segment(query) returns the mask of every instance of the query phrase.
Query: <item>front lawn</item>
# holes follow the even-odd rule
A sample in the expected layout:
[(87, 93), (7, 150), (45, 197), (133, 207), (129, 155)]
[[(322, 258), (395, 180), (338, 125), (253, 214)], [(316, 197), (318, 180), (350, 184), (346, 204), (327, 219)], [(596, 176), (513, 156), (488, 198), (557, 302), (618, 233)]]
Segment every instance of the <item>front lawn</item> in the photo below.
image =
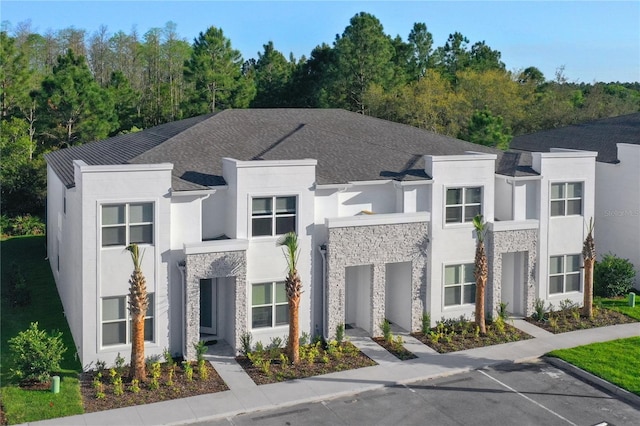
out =
[[(0, 307), (1, 311), (0, 332), (0, 375), (2, 404), (6, 422), (12, 424), (78, 414), (83, 412), (77, 375), (82, 369), (76, 355), (75, 347), (63, 310), (46, 256), (45, 236), (13, 237), (0, 242), (2, 274), (0, 291), (2, 295)], [(31, 322), (38, 322), (41, 330), (60, 330), (63, 334), (63, 341), (67, 349), (61, 364), (62, 371), (58, 372), (62, 377), (60, 393), (55, 395), (47, 391), (22, 389), (10, 373), (8, 340), (28, 328)], [(15, 266), (19, 268), (26, 281), (30, 296), (30, 302), (25, 306), (14, 306), (8, 299), (9, 275)]]
[(640, 321), (640, 295), (636, 294), (635, 303), (635, 307), (630, 307), (628, 303), (628, 296), (626, 296), (615, 298), (600, 298), (596, 297), (594, 301), (594, 305), (621, 313), (633, 318), (638, 321)]
[(640, 337), (627, 338), (566, 349), (552, 351), (548, 355), (559, 358), (635, 394), (640, 395), (640, 350)]

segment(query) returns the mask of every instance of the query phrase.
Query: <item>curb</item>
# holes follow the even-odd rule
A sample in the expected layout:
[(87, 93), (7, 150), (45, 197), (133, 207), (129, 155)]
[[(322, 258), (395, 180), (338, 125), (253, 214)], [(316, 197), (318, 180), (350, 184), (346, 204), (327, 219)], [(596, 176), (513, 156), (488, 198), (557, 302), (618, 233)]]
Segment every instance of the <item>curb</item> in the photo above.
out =
[(630, 404), (636, 408), (640, 408), (640, 396), (630, 392), (573, 365), (559, 358), (548, 356), (544, 356), (540, 358), (550, 364), (586, 382), (606, 391)]

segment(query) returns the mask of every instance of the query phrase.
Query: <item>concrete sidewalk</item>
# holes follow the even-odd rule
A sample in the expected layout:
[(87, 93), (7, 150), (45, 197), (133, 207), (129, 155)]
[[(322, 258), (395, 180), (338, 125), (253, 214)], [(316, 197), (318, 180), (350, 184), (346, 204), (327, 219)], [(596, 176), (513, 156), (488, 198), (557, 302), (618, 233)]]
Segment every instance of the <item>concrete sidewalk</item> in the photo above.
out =
[(499, 363), (516, 362), (537, 358), (552, 350), (629, 337), (640, 336), (640, 324), (635, 323), (583, 330), (554, 335), (521, 320), (514, 320), (513, 324), (532, 335), (532, 339), (446, 354), (438, 354), (416, 340), (403, 336), (406, 343), (419, 358), (407, 361), (400, 361), (366, 337), (350, 335), (349, 340), (377, 362), (375, 366), (312, 377), (291, 381), (257, 386), (235, 361), (230, 347), (224, 344), (212, 346), (207, 358), (227, 384), (230, 390), (223, 392), (119, 409), (35, 422), (31, 425), (114, 425), (125, 424), (136, 425), (183, 424), (234, 416), (238, 414), (334, 398), (396, 384), (401, 384), (459, 373)]

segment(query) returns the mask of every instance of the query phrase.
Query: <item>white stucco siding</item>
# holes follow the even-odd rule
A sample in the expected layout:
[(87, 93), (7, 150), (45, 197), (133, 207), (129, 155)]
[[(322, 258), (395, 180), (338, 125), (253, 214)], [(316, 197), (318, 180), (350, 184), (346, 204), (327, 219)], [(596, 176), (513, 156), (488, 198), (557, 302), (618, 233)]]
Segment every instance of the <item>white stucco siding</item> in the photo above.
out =
[(396, 205), (396, 191), (392, 182), (386, 182), (384, 183), (377, 183), (369, 185), (357, 185), (344, 192), (339, 193), (338, 201), (339, 205), (338, 217), (353, 216), (365, 211), (377, 214), (392, 213), (398, 212)]
[(475, 254), (475, 237), (473, 223), (445, 223), (446, 205), (446, 188), (482, 187), (482, 212), (485, 221), (490, 222), (494, 220), (495, 192), (495, 164), (496, 156), (491, 154), (474, 154), (470, 153), (465, 155), (436, 157), (432, 156), (425, 156), (426, 172), (433, 177), (432, 191), (431, 234), (427, 269), (428, 287), (426, 306), (434, 321), (442, 317), (455, 318), (464, 315), (470, 318), (475, 308), (473, 304), (467, 304), (444, 307), (444, 266), (473, 263)]
[(75, 184), (82, 195), (82, 210), (83, 274), (82, 278), (83, 294), (83, 337), (82, 356), (84, 364), (100, 359), (112, 363), (118, 353), (128, 359), (130, 352), (130, 344), (116, 345), (103, 347), (101, 338), (102, 298), (112, 296), (125, 296), (128, 292), (128, 280), (133, 268), (130, 254), (124, 250), (125, 246), (101, 247), (101, 213), (103, 204), (119, 204), (143, 202), (153, 202), (153, 245), (141, 244), (140, 248), (144, 251), (142, 270), (147, 280), (147, 290), (154, 293), (154, 342), (145, 344), (146, 355), (161, 355), (163, 348), (169, 347), (168, 259), (162, 256), (163, 252), (168, 251), (171, 244), (171, 203), (169, 195), (172, 168), (171, 164), (150, 165), (88, 166), (82, 162), (75, 161)]
[(495, 219), (505, 221), (514, 219), (513, 214), (514, 205), (513, 200), (513, 185), (505, 178), (496, 175), (495, 186)]
[(202, 216), (202, 196), (198, 195), (189, 196), (185, 195), (173, 195), (171, 201), (171, 250), (182, 250), (184, 243), (193, 243), (202, 241), (202, 229), (205, 225)]
[[(60, 298), (63, 305), (64, 313), (68, 323), (78, 352), (80, 352), (83, 340), (82, 329), (83, 306), (82, 269), (82, 249), (81, 228), (69, 225), (81, 222), (80, 201), (76, 188), (67, 189), (52, 169), (47, 166), (47, 255)], [(64, 207), (66, 195), (66, 214)]]
[(596, 248), (600, 260), (604, 254), (613, 253), (619, 257), (628, 259), (634, 264), (636, 271), (636, 278), (635, 287), (640, 289), (640, 145), (618, 144), (618, 157), (621, 161), (617, 164), (596, 163), (596, 225), (595, 230)]
[[(577, 303), (582, 303), (582, 292), (568, 292), (556, 294), (549, 294), (549, 256), (569, 255), (580, 254), (584, 240), (589, 219), (595, 216), (595, 152), (568, 150), (554, 150), (548, 153), (533, 153), (533, 168), (542, 175), (539, 186), (540, 194), (540, 227), (538, 261), (538, 282), (537, 297), (552, 303), (557, 306), (560, 300), (569, 299)], [(552, 183), (582, 182), (582, 214), (578, 215), (558, 216), (551, 216), (551, 201), (550, 196)]]
[[(247, 321), (255, 342), (260, 341), (267, 345), (273, 337), (282, 337), (288, 334), (288, 326), (251, 329), (251, 305), (252, 285), (259, 283), (284, 281), (287, 273), (287, 263), (281, 247), (276, 244), (280, 236), (266, 236), (252, 237), (251, 232), (252, 197), (277, 197), (296, 196), (296, 229), (300, 251), (298, 271), (302, 281), (303, 291), (300, 307), (300, 330), (309, 333), (313, 333), (311, 326), (312, 318), (311, 299), (314, 267), (313, 263), (315, 206), (314, 190), (316, 160), (266, 161), (239, 161), (231, 159), (223, 159), (224, 169), (234, 179), (226, 179), (229, 185), (230, 195), (236, 197), (236, 237), (248, 239), (247, 260)], [(316, 269), (321, 274), (321, 268)]]
[(229, 200), (227, 196), (228, 193), (226, 188), (216, 190), (216, 192), (209, 196), (202, 199), (202, 238), (205, 240), (218, 237), (222, 235), (228, 235), (228, 215), (235, 215), (235, 211), (229, 209)]

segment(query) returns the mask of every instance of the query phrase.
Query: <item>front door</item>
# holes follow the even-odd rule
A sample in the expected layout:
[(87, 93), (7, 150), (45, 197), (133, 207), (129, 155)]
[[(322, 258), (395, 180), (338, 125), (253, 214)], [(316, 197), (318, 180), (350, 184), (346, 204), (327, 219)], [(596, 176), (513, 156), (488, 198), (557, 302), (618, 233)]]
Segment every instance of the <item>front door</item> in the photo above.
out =
[(212, 279), (200, 279), (200, 333), (212, 335), (217, 335), (217, 310), (218, 288), (218, 280), (214, 278)]

